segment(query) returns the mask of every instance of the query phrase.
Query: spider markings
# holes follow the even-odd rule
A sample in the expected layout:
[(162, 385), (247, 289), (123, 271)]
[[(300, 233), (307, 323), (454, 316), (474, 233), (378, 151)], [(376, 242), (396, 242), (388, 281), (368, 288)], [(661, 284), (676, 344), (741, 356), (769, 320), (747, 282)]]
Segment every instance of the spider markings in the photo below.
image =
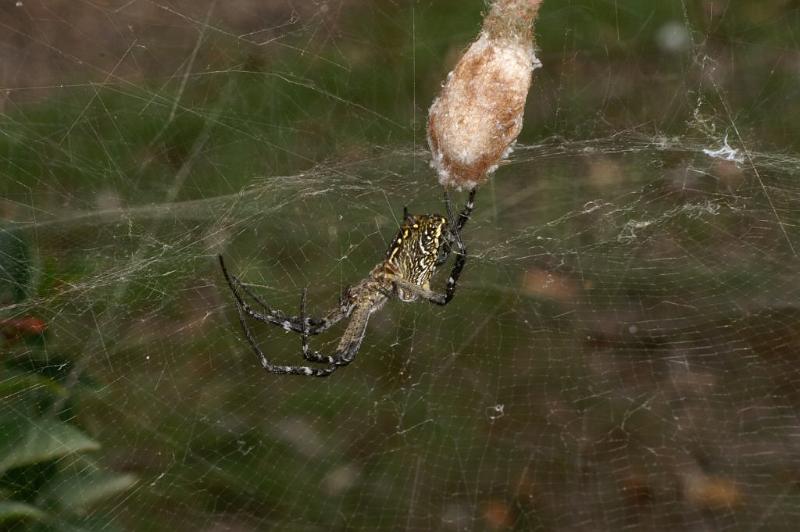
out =
[[(406, 215), (404, 223), (390, 248), (387, 250), (386, 259), (379, 267), (383, 267), (384, 275), (401, 278), (426, 289), (430, 289), (430, 280), (435, 272), (443, 233), (447, 227), (448, 223), (445, 217), (438, 215), (424, 215), (414, 216)], [(408, 292), (401, 287), (397, 287), (397, 297), (404, 302), (411, 302), (417, 299), (417, 294), (413, 292)]]
[[(475, 192), (473, 188), (466, 204), (457, 218), (452, 223), (440, 215), (411, 215), (405, 209), (403, 225), (387, 251), (385, 260), (374, 267), (366, 278), (346, 290), (337, 306), (321, 319), (307, 317), (306, 312), (306, 290), (302, 291), (299, 316), (291, 316), (272, 308), (237, 277), (228, 272), (221, 254), (218, 259), (226, 280), (234, 296), (240, 323), (247, 340), (258, 357), (264, 369), (272, 373), (324, 377), (353, 361), (363, 340), (370, 315), (382, 307), (393, 295), (406, 303), (422, 298), (439, 305), (446, 305), (453, 298), (458, 281), (466, 260), (466, 252), (460, 234), (473, 209)], [(324, 364), (326, 367), (275, 365), (269, 361), (258, 345), (246, 321), (247, 316), (258, 321), (275, 325), (289, 331), (300, 333), (303, 359), (310, 362)], [(346, 318), (350, 320), (333, 355), (324, 355), (309, 348), (309, 336), (320, 333)], [(457, 255), (443, 294), (430, 290), (430, 281), (439, 266), (445, 263), (454, 248)], [(261, 308), (257, 311), (243, 297), (249, 298)], [(450, 203), (446, 201), (450, 218)]]

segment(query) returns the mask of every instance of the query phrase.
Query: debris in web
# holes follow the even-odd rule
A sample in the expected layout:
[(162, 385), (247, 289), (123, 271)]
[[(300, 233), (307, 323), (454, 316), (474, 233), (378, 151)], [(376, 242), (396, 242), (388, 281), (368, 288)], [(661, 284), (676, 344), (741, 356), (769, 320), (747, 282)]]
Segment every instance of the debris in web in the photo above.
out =
[(533, 24), (542, 0), (496, 0), (485, 17), (479, 37), (467, 50), (447, 78), (440, 94), (429, 111), (428, 138), (432, 156), (431, 166), (437, 171), (440, 183), (446, 187), (471, 189), (485, 182), (498, 165), (500, 160), (508, 155), (522, 128), (524, 108), (534, 69), (541, 65), (534, 52)]
[(737, 163), (743, 162), (743, 157), (739, 154), (739, 150), (731, 147), (728, 142), (728, 136), (726, 135), (723, 141), (723, 145), (719, 148), (715, 150), (709, 149), (702, 149), (703, 153), (709, 157)]

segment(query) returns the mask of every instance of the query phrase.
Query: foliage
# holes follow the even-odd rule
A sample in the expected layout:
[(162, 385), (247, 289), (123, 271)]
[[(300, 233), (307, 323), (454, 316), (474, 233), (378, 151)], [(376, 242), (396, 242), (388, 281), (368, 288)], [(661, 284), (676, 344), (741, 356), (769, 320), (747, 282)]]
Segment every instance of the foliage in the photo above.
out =
[[(0, 318), (0, 352), (3, 362), (3, 377), (0, 381), (0, 517), (0, 526), (15, 529), (64, 531), (91, 529), (98, 524), (92, 517), (92, 508), (99, 503), (130, 488), (135, 482), (135, 476), (110, 472), (92, 457), (92, 452), (100, 449), (100, 445), (79, 424), (74, 399), (84, 393), (91, 393), (91, 383), (77, 373), (81, 371), (67, 359), (54, 354), (56, 348), (47, 340), (44, 322), (32, 316)], [(32, 292), (31, 279), (31, 255), (25, 242), (0, 227), (0, 294), (7, 315)]]

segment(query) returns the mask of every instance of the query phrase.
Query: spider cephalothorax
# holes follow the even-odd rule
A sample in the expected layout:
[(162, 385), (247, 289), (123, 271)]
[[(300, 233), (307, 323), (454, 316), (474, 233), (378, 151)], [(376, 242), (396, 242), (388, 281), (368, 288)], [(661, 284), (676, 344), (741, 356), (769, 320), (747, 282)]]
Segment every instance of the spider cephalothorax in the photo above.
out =
[[(461, 241), (460, 232), (473, 210), (475, 190), (473, 189), (465, 206), (456, 219), (451, 221), (440, 215), (411, 215), (405, 210), (403, 224), (387, 251), (385, 260), (374, 267), (365, 279), (347, 289), (341, 299), (339, 305), (321, 319), (307, 317), (305, 313), (305, 289), (301, 295), (300, 316), (290, 316), (269, 306), (235, 276), (228, 273), (221, 255), (219, 261), (226, 279), (234, 295), (241, 325), (248, 341), (258, 356), (264, 369), (273, 373), (305, 375), (322, 377), (330, 375), (340, 366), (348, 365), (355, 357), (363, 339), (370, 315), (381, 308), (391, 296), (395, 296), (402, 301), (409, 302), (422, 298), (439, 305), (446, 305), (452, 298), (466, 259), (466, 249)], [(246, 322), (246, 316), (302, 334), (302, 356), (308, 361), (326, 365), (322, 367), (276, 365), (270, 362), (258, 346)], [(346, 317), (351, 319), (333, 355), (324, 355), (309, 348), (308, 336), (323, 332)], [(453, 248), (457, 255), (443, 294), (430, 290), (430, 281), (439, 266), (445, 263)], [(245, 301), (244, 294), (262, 308), (257, 311)]]

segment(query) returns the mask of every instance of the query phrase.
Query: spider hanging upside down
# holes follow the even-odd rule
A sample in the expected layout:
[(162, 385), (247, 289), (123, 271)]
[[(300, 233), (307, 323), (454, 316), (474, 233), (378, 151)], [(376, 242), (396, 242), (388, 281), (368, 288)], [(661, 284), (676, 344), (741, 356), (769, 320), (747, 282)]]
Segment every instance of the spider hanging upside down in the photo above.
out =
[[(375, 266), (366, 278), (345, 291), (338, 306), (320, 319), (305, 316), (306, 290), (302, 292), (299, 316), (289, 316), (279, 310), (273, 309), (234, 275), (229, 274), (221, 255), (219, 259), (223, 273), (234, 296), (240, 322), (247, 340), (259, 358), (264, 369), (272, 373), (327, 377), (339, 367), (349, 365), (354, 359), (363, 340), (370, 315), (380, 309), (390, 297), (395, 296), (403, 302), (412, 302), (420, 297), (438, 305), (446, 305), (453, 298), (458, 280), (466, 260), (466, 250), (459, 234), (472, 213), (476, 189), (472, 189), (466, 204), (456, 219), (452, 220), (450, 205), (447, 200), (448, 218), (437, 214), (411, 215), (404, 209), (404, 222), (388, 250), (384, 261)], [(302, 355), (306, 361), (326, 365), (321, 367), (276, 365), (269, 361), (259, 347), (246, 321), (246, 316), (262, 322), (279, 326), (285, 330), (300, 333), (302, 340)], [(333, 355), (324, 355), (309, 348), (308, 337), (324, 331), (345, 318), (351, 318)], [(444, 264), (453, 250), (457, 255), (443, 294), (430, 290), (430, 281), (439, 266)], [(257, 303), (262, 309), (256, 310), (245, 301), (243, 294)]]

